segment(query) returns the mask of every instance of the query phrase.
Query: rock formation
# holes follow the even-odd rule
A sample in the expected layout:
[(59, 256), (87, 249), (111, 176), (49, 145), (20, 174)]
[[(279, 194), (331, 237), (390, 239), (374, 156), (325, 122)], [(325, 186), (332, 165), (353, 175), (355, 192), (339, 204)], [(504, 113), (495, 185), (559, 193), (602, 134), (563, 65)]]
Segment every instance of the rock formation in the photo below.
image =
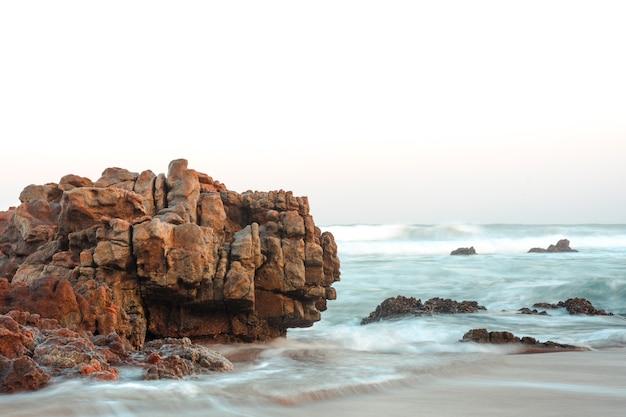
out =
[(481, 310), (485, 310), (485, 307), (481, 306), (475, 301), (466, 301), (458, 302), (450, 299), (434, 298), (428, 300), (423, 304), (420, 299), (412, 297), (397, 296), (385, 300), (367, 317), (362, 319), (361, 325), (363, 325), (383, 320), (398, 318), (408, 316), (415, 316), (427, 314), (448, 314), (473, 313)]
[(475, 249), (472, 245), (472, 247), (466, 248), (459, 248), (451, 252), (450, 255), (463, 255), (467, 256), (471, 255), (475, 255), (477, 254)]
[(589, 315), (604, 316), (613, 315), (613, 314), (600, 309), (595, 308), (589, 300), (582, 298), (571, 298), (564, 301), (560, 301), (555, 304), (547, 303), (543, 302), (534, 304), (533, 307), (538, 308), (550, 309), (565, 308), (568, 313), (572, 315)]
[(545, 310), (540, 311), (536, 309), (532, 309), (525, 307), (520, 309), (518, 311), (519, 314), (530, 315), (538, 315), (547, 316), (548, 314)]
[(558, 241), (556, 245), (550, 245), (547, 249), (541, 248), (531, 248), (527, 253), (552, 253), (575, 252), (579, 252), (570, 247), (570, 241), (566, 239), (563, 239)]
[(119, 374), (116, 365), (144, 367), (144, 379), (181, 378), (188, 375), (216, 371), (228, 371), (234, 367), (229, 360), (204, 346), (194, 344), (187, 338), (178, 339), (168, 338), (147, 342), (144, 351), (133, 351), (129, 342), (115, 333), (94, 336), (88, 331), (73, 331), (60, 325), (57, 320), (44, 318), (36, 314), (14, 310), (5, 315), (0, 315), (0, 392), (14, 392), (34, 390), (44, 387), (52, 377), (68, 378), (73, 377), (85, 377), (101, 380), (116, 380)]
[(581, 347), (553, 342), (552, 341), (542, 342), (538, 341), (534, 338), (530, 337), (518, 337), (509, 332), (503, 331), (489, 331), (486, 329), (472, 329), (465, 334), (460, 342), (470, 342), (482, 344), (512, 345), (518, 347), (520, 353), (541, 353), (567, 351), (583, 351), (588, 349)]
[[(21, 193), (19, 206), (0, 213), (0, 314), (17, 309), (58, 321), (59, 325), (75, 332), (87, 332), (96, 336), (118, 335), (138, 350), (148, 339), (188, 337), (195, 341), (221, 342), (266, 340), (285, 335), (288, 328), (311, 326), (326, 308), (326, 301), (336, 297), (332, 284), (339, 279), (339, 263), (334, 236), (315, 227), (306, 197), (296, 197), (290, 192), (281, 191), (236, 193), (207, 175), (188, 168), (186, 159), (171, 161), (167, 174), (155, 174), (149, 170), (137, 173), (120, 168), (107, 168), (96, 182), (74, 175), (63, 176), (58, 184), (30, 185)], [(12, 367), (30, 365), (21, 363)]]

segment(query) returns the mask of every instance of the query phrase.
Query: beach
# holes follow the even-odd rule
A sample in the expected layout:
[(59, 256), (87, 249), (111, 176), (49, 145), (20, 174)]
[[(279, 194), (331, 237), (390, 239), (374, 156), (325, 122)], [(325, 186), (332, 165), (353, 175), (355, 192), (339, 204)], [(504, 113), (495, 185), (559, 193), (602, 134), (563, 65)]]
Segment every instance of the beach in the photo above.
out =
[(0, 405), (0, 412), (4, 417), (136, 416), (167, 417), (183, 412), (186, 417), (215, 416), (301, 416), (339, 415), (348, 417), (437, 415), (442, 417), (475, 416), (496, 416), (500, 417), (529, 415), (545, 417), (558, 416), (586, 417), (596, 415), (621, 417), (626, 406), (626, 349), (611, 349), (603, 351), (575, 352), (529, 355), (490, 355), (472, 363), (428, 372), (407, 380), (391, 383), (317, 392), (301, 398), (283, 397), (252, 399), (243, 395), (238, 398), (219, 398), (190, 388), (188, 384), (182, 383), (177, 387), (171, 384), (140, 391), (136, 384), (100, 385), (79, 386), (73, 381), (32, 394), (19, 394), (4, 398)]
[[(0, 397), (0, 414), (9, 417), (64, 417), (75, 416), (106, 417), (233, 416), (316, 416), (323, 414), (354, 416), (409, 415), (466, 416), (587, 416), (591, 414), (620, 417), (626, 407), (626, 255), (626, 226), (600, 226), (356, 225), (327, 227), (336, 235), (342, 259), (342, 280), (336, 284), (338, 300), (330, 301), (321, 321), (308, 328), (290, 329), (286, 337), (263, 343), (209, 345), (234, 363), (232, 372), (200, 374), (180, 380), (143, 381), (139, 369), (121, 367), (118, 382), (56, 378), (43, 390)], [(399, 295), (425, 300), (436, 297), (476, 301), (486, 309), (464, 314), (434, 314), (410, 315), (363, 325), (360, 321), (385, 299)], [(516, 355), (514, 346), (459, 342), (467, 330), (480, 328), (577, 346), (589, 351)], [(519, 309), (541, 302), (553, 303), (572, 297), (585, 297), (614, 315), (572, 315), (564, 308), (548, 308), (545, 315), (519, 313)], [(546, 246), (563, 236), (568, 236), (579, 253), (529, 254), (526, 249), (533, 246)], [(476, 246), (478, 255), (457, 257), (446, 253), (463, 244)]]
[(342, 416), (403, 416), (436, 415), (441, 417), (476, 416), (558, 416), (587, 417), (591, 415), (614, 416), (623, 416), (626, 409), (626, 349), (606, 351), (561, 353), (534, 355), (508, 355), (479, 365), (451, 371), (448, 375), (429, 375), (422, 378), (415, 385), (306, 405), (297, 413), (276, 410), (276, 415), (323, 415), (339, 409)]

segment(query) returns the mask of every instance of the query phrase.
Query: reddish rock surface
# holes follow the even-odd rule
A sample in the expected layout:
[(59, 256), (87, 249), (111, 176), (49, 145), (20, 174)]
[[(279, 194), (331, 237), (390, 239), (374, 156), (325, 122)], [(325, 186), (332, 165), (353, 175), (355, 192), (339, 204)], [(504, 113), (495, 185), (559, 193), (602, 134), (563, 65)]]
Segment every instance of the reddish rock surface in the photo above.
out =
[(117, 380), (119, 373), (116, 366), (137, 366), (145, 369), (144, 379), (182, 378), (189, 375), (217, 371), (229, 371), (233, 369), (233, 365), (228, 359), (204, 346), (192, 343), (188, 338), (179, 339), (171, 338), (147, 342), (143, 351), (134, 351), (129, 342), (115, 333), (93, 336), (87, 331), (77, 332), (61, 326), (55, 319), (45, 319), (36, 314), (14, 310), (5, 315), (0, 315), (0, 392), (8, 393), (38, 389), (44, 387), (52, 377), (66, 378), (75, 377), (87, 377), (99, 380)]
[(361, 324), (364, 325), (382, 320), (398, 318), (402, 317), (429, 314), (448, 314), (473, 313), (482, 310), (486, 308), (474, 301), (466, 301), (458, 302), (450, 299), (434, 298), (428, 300), (423, 304), (420, 299), (412, 297), (397, 296), (385, 300), (367, 317), (362, 319)]
[[(136, 173), (120, 168), (107, 168), (96, 181), (74, 175), (65, 175), (58, 184), (28, 185), (20, 195), (21, 204), (0, 213), (0, 368), (3, 392), (38, 388), (46, 384), (51, 375), (82, 375), (108, 380), (118, 377), (114, 364), (141, 363), (145, 355), (133, 353), (142, 349), (147, 341), (164, 338), (188, 338), (182, 344), (151, 350), (153, 360), (159, 359), (146, 371), (149, 378), (177, 377), (209, 370), (227, 370), (228, 365), (208, 349), (195, 347), (194, 342), (245, 342), (262, 341), (285, 335), (289, 327), (307, 327), (318, 321), (327, 301), (337, 297), (332, 284), (339, 280), (339, 262), (334, 237), (315, 226), (306, 197), (297, 197), (285, 191), (235, 193), (205, 174), (189, 169), (186, 160), (171, 161), (167, 174), (156, 174), (148, 170)], [(24, 381), (17, 383), (16, 375), (23, 375)]]
[(96, 181), (74, 175), (64, 176), (58, 184), (30, 185), (20, 195), (21, 205), (0, 214), (0, 314), (17, 308), (52, 319), (70, 330), (104, 336), (114, 333), (137, 349), (148, 339), (172, 337), (221, 342), (266, 340), (285, 335), (288, 328), (311, 326), (326, 308), (326, 301), (336, 297), (332, 284), (339, 279), (339, 261), (333, 236), (316, 227), (310, 213), (307, 198), (283, 191), (236, 193), (207, 175), (188, 168), (187, 160), (171, 161), (167, 174), (155, 174), (151, 171), (136, 173), (120, 168), (107, 168)]
[(568, 351), (583, 351), (588, 349), (581, 347), (553, 342), (551, 341), (541, 342), (531, 337), (518, 337), (509, 332), (503, 331), (489, 331), (486, 329), (472, 329), (465, 334), (460, 342), (470, 342), (482, 344), (511, 345), (516, 345), (519, 349), (519, 353), (542, 353)]

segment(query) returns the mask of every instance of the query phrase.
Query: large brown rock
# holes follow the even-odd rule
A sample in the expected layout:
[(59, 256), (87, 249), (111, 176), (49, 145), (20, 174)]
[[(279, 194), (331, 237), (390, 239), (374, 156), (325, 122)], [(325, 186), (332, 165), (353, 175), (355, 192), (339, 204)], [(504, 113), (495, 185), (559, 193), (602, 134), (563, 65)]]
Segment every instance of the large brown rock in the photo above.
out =
[[(255, 341), (284, 336), (289, 327), (307, 327), (319, 320), (329, 301), (337, 297), (332, 285), (340, 277), (336, 243), (332, 235), (317, 228), (310, 213), (307, 199), (282, 191), (236, 193), (207, 175), (189, 168), (186, 160), (171, 161), (167, 174), (154, 174), (150, 169), (137, 173), (121, 168), (107, 168), (96, 182), (76, 175), (66, 175), (58, 184), (30, 185), (21, 193), (19, 206), (0, 213), (0, 314), (18, 308), (44, 319), (53, 319), (69, 331), (101, 337), (113, 334), (134, 349), (141, 349), (147, 339), (173, 337), (214, 342)], [(108, 372), (104, 363), (90, 355), (85, 372)], [(172, 369), (183, 369), (186, 365), (176, 359), (163, 359), (171, 362)], [(5, 329), (8, 340), (14, 340), (15, 334)], [(38, 350), (40, 359), (45, 344)], [(53, 353), (63, 350), (48, 348)]]

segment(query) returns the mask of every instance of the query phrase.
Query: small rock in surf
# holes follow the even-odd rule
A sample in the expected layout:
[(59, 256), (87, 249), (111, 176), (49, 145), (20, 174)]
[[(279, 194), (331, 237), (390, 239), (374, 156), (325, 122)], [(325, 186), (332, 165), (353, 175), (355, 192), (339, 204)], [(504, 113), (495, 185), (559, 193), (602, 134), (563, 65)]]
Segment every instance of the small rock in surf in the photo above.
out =
[(475, 249), (472, 245), (472, 247), (466, 248), (459, 248), (451, 252), (450, 255), (462, 255), (464, 256), (475, 255), (477, 254)]
[(582, 298), (571, 298), (564, 301), (560, 301), (555, 304), (547, 303), (543, 302), (534, 304), (532, 307), (537, 308), (548, 308), (550, 309), (565, 308), (569, 314), (574, 315), (610, 316), (614, 314), (595, 308), (589, 300)]
[(555, 245), (551, 245), (546, 249), (537, 247), (535, 248), (531, 248), (527, 253), (561, 253), (574, 252), (578, 252), (578, 251), (570, 247), (570, 241), (567, 239), (561, 239)]
[(503, 331), (489, 331), (486, 329), (472, 329), (466, 333), (460, 341), (463, 342), (470, 342), (482, 344), (513, 345), (518, 345), (521, 349), (520, 353), (543, 353), (569, 351), (584, 351), (589, 349), (582, 347), (558, 343), (551, 341), (541, 342), (531, 337), (518, 337), (509, 332)]

